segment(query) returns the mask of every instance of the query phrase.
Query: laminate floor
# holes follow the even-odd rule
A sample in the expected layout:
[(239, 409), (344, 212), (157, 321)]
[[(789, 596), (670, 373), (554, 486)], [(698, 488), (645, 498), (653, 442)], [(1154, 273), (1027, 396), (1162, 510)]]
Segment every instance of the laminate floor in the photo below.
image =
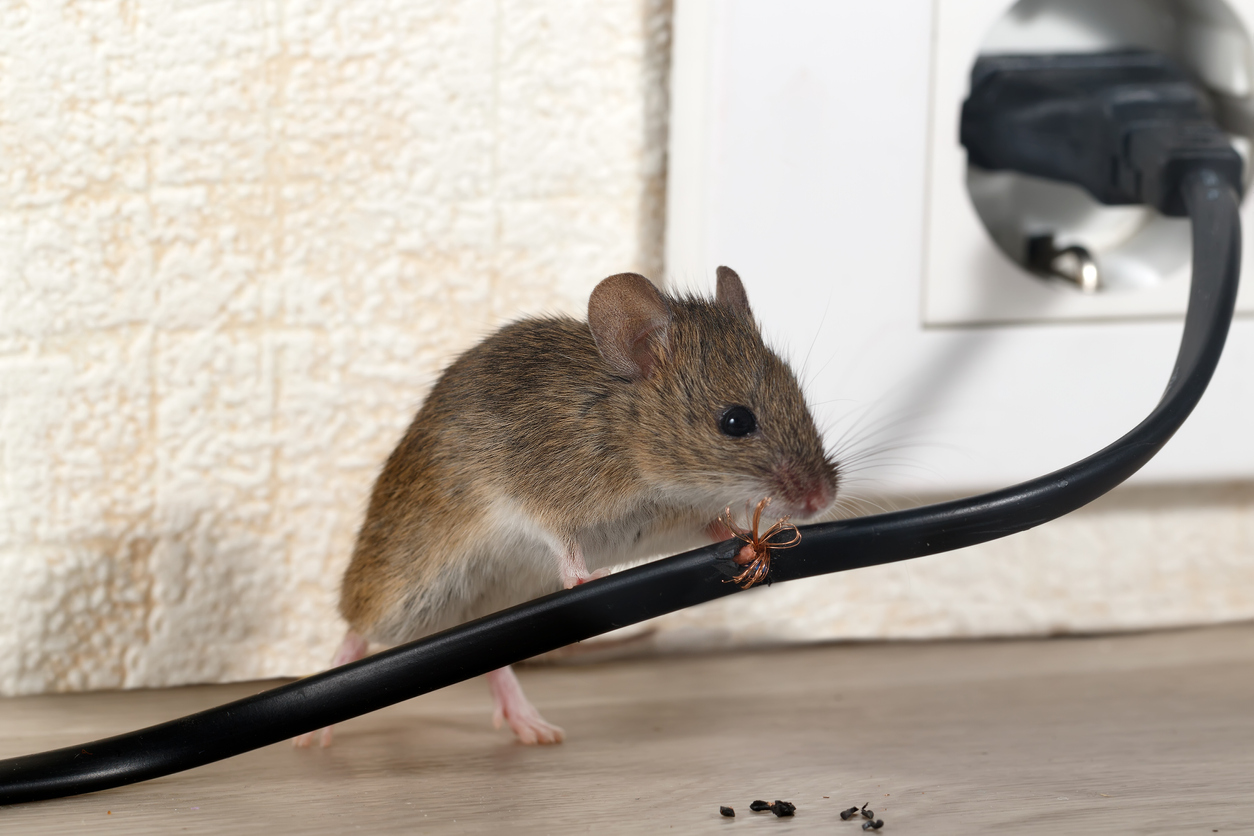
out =
[[(1031, 641), (852, 644), (521, 669), (530, 698), (569, 735), (561, 747), (522, 747), (489, 725), (489, 698), (483, 682), (472, 681), (345, 723), (330, 749), (300, 750), (280, 744), (182, 774), (86, 796), (0, 808), (3, 833), (249, 834), (574, 833), (862, 833), (860, 822), (841, 822), (839, 810), (868, 801), (888, 834), (1177, 834), (1254, 833), (1254, 624), (1163, 633)], [(257, 692), (273, 683), (0, 699), (0, 757), (87, 742)], [(748, 811), (757, 798), (789, 800), (798, 808), (792, 820)], [(734, 820), (719, 816), (720, 804), (736, 808)]]

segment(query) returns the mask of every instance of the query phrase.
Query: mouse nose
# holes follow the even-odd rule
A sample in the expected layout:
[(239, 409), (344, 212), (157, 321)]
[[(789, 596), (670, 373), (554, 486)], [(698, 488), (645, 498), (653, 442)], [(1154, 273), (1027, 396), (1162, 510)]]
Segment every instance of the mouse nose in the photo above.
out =
[(832, 502), (835, 489), (834, 480), (824, 476), (800, 473), (792, 466), (786, 465), (776, 470), (775, 481), (780, 498), (787, 502), (790, 513), (803, 517), (808, 517), (827, 509)]
[(806, 514), (814, 514), (827, 508), (832, 501), (831, 492), (828, 486), (824, 483), (820, 483), (807, 492), (803, 500), (802, 505)]

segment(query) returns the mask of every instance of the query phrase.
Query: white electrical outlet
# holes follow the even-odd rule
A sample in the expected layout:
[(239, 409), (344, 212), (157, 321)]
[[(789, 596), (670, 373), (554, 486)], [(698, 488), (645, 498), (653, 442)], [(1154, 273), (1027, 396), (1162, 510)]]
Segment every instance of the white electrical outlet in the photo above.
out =
[[(1091, 296), (1033, 277), (998, 248), (969, 195), (965, 155), (957, 140), (958, 116), (971, 67), (982, 48), (1066, 46), (1077, 49), (1158, 43), (1128, 23), (1186, 12), (1193, 24), (1171, 27), (1175, 54), (1197, 56), (1190, 66), (1212, 86), (1225, 87), (1226, 120), (1240, 122), (1251, 79), (1248, 31), (1254, 30), (1254, 1), (1105, 0), (1096, 35), (1056, 11), (1065, 0), (1021, 5), (1007, 23), (1011, 0), (899, 0), (890, 4), (815, 3), (804, 0), (677, 0), (667, 241), (668, 275), (678, 284), (709, 285), (716, 265), (729, 264), (744, 277), (756, 313), (801, 370), (821, 420), (832, 425), (831, 440), (849, 433), (854, 454), (887, 445), (868, 490), (909, 492), (987, 488), (1040, 475), (1095, 451), (1135, 425), (1156, 404), (1174, 361), (1187, 285), (1187, 227), (1133, 208), (1102, 217), (1075, 211), (1062, 235), (1084, 235), (1117, 287)], [(1213, 385), (1195, 414), (1141, 478), (1157, 480), (1200, 480), (1254, 477), (1254, 320), (1239, 315)], [(1254, 310), (1247, 281), (1241, 309)]]
[[(1239, 150), (1247, 150), (1254, 127), (1254, 99), (1250, 82), (1254, 53), (1248, 33), (1254, 14), (1253, 2), (1110, 0), (1029, 0), (1013, 5), (1003, 0), (936, 0), (931, 122), (928, 156), (930, 182), (923, 318), (928, 325), (957, 325), (1004, 322), (1128, 318), (1182, 314), (1187, 304), (1190, 234), (1187, 219), (1166, 218), (1145, 207), (1103, 207), (1079, 188), (1015, 174), (968, 171), (965, 152), (957, 142), (960, 104), (968, 92), (971, 65), (977, 54), (1064, 52), (1142, 48), (1165, 52), (1207, 84), (1228, 118), (1244, 135), (1235, 137)], [(1054, 234), (1059, 246), (1082, 245), (1094, 253), (1108, 291), (1089, 294), (1030, 275), (1013, 257), (1026, 249), (1025, 235), (1034, 232)], [(1254, 313), (1254, 291), (1247, 284), (1238, 300), (1238, 311)], [(1245, 221), (1254, 220), (1254, 200), (1242, 207)], [(976, 211), (954, 211), (967, 204)]]

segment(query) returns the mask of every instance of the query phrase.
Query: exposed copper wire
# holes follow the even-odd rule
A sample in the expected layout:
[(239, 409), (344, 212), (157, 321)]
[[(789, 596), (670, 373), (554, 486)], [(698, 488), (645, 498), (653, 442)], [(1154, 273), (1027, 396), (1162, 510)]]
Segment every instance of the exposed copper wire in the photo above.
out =
[[(752, 517), (752, 529), (746, 530), (737, 525), (732, 516), (730, 507), (726, 508), (719, 520), (744, 544), (734, 558), (734, 563), (746, 568), (732, 579), (746, 589), (766, 578), (770, 571), (771, 550), (796, 546), (801, 540), (801, 535), (797, 527), (789, 522), (790, 516), (780, 518), (764, 532), (758, 533), (763, 511), (771, 503), (771, 497), (766, 497), (758, 502)], [(783, 542), (773, 542), (772, 538), (790, 531), (793, 537)]]

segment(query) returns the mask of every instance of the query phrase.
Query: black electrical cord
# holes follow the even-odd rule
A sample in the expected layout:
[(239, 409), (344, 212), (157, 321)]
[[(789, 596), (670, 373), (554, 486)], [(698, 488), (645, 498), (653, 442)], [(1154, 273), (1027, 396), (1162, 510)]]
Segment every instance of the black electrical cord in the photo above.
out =
[[(73, 747), (0, 761), (0, 805), (60, 797), (117, 787), (210, 763), (388, 706), (598, 634), (741, 591), (729, 578), (741, 569), (731, 561), (740, 543), (729, 541), (637, 567), (567, 591), (556, 593), (374, 656), (222, 706), (134, 732)], [(909, 510), (802, 528), (802, 542), (772, 560), (770, 579), (779, 582), (909, 559), (972, 545), (1025, 530), (1079, 508), (1124, 481), (1146, 463), (1179, 428), (1200, 399), (1217, 365), (1234, 309), (1240, 262), (1238, 199), (1234, 186), (1210, 167), (1196, 166), (1180, 173), (1178, 187), (1193, 233), (1193, 279), (1180, 350), (1163, 398), (1146, 419), (1118, 441), (1078, 463), (1020, 485), (966, 499)]]

